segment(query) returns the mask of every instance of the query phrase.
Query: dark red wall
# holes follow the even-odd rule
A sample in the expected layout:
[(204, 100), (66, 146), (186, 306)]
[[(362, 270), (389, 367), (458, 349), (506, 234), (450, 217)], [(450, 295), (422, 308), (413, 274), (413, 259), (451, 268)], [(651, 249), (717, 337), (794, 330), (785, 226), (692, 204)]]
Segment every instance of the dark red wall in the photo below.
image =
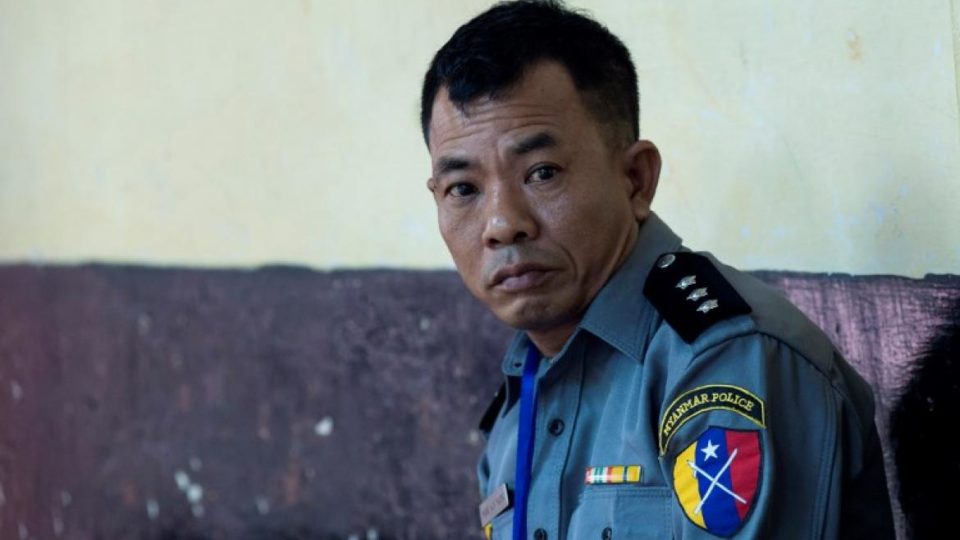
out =
[[(168, 269), (95, 265), (75, 267), (0, 266), (0, 538), (296, 538), (419, 539), (480, 538), (473, 465), (481, 443), (473, 427), (499, 381), (499, 357), (510, 333), (468, 295), (453, 272), (365, 271), (323, 273), (279, 267), (248, 271)], [(922, 404), (936, 394), (940, 413), (957, 393), (944, 383), (954, 376), (947, 366), (924, 384), (921, 367), (943, 365), (929, 349), (960, 306), (960, 278), (931, 276), (925, 279), (757, 273), (783, 290), (834, 338), (853, 364), (875, 385), (891, 471), (894, 463), (888, 427), (905, 391)], [(905, 413), (919, 427), (924, 413), (922, 407)], [(901, 428), (900, 439), (919, 440), (919, 436)]]

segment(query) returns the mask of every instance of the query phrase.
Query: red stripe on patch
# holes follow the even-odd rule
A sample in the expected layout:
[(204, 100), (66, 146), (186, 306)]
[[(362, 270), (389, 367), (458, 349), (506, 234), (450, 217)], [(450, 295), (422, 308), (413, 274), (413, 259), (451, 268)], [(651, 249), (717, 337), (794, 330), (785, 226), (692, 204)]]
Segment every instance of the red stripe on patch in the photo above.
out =
[(726, 438), (728, 453), (732, 452), (734, 448), (738, 448), (738, 455), (731, 465), (730, 470), (732, 488), (734, 492), (747, 501), (746, 504), (736, 501), (736, 507), (741, 520), (744, 519), (751, 506), (758, 487), (761, 459), (758, 433), (754, 431), (749, 432), (727, 431)]

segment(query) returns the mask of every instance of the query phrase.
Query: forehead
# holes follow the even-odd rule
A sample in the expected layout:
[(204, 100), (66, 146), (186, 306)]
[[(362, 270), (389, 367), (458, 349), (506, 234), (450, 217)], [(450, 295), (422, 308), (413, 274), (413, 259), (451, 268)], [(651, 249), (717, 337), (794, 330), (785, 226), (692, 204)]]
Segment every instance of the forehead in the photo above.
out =
[(471, 102), (462, 110), (451, 102), (446, 88), (442, 88), (438, 93), (432, 108), (429, 137), (430, 154), (434, 159), (446, 152), (480, 144), (487, 148), (501, 138), (519, 135), (533, 129), (545, 129), (553, 132), (561, 138), (567, 130), (575, 132), (590, 128), (584, 124), (593, 124), (583, 105), (568, 71), (556, 62), (541, 62), (528, 68), (520, 81), (495, 99), (484, 97)]

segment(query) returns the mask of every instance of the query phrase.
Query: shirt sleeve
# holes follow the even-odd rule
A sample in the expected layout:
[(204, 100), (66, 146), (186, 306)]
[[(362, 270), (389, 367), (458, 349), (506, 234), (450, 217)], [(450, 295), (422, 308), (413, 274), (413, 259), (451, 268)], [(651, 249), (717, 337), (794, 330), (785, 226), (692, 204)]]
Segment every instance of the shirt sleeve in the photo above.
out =
[(837, 538), (893, 538), (893, 529), (879, 440), (873, 418), (873, 402), (870, 388), (835, 352), (833, 358), (810, 359), (772, 336), (752, 334), (729, 339), (698, 352), (666, 392), (658, 428), (663, 473), (674, 493), (673, 526), (677, 538)]

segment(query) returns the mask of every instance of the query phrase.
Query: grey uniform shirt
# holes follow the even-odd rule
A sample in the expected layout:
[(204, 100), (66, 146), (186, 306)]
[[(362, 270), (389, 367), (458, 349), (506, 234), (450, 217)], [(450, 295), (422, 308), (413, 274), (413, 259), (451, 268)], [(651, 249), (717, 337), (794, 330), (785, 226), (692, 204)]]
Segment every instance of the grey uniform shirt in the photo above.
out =
[[(893, 538), (893, 528), (870, 387), (842, 359), (827, 337), (776, 291), (747, 275), (683, 249), (679, 238), (654, 214), (642, 224), (632, 253), (595, 298), (560, 354), (539, 364), (527, 536), (532, 539), (792, 538)], [(502, 400), (496, 402), (481, 427), (488, 440), (477, 469), (482, 497), (491, 496), (500, 485), (514, 486), (520, 378), (529, 341), (524, 332), (517, 332), (502, 362), (506, 379)], [(492, 520), (492, 538), (511, 539), (512, 507)], [(730, 309), (740, 301), (744, 310)]]

